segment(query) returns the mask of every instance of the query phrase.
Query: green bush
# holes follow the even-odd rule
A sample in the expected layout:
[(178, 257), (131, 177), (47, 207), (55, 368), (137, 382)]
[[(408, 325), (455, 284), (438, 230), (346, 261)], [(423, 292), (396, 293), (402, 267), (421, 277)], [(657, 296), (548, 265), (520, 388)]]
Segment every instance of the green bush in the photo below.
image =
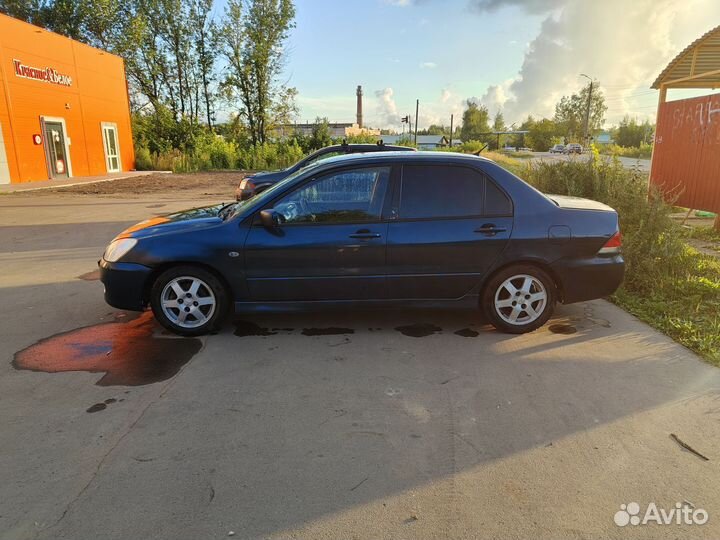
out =
[(611, 155), (623, 157), (642, 159), (650, 159), (652, 155), (652, 145), (647, 143), (641, 143), (639, 147), (622, 147), (615, 144), (599, 145), (598, 146), (600, 153), (607, 155)]
[(137, 147), (135, 151), (135, 163), (136, 170), (154, 170), (152, 156), (150, 150), (146, 147)]

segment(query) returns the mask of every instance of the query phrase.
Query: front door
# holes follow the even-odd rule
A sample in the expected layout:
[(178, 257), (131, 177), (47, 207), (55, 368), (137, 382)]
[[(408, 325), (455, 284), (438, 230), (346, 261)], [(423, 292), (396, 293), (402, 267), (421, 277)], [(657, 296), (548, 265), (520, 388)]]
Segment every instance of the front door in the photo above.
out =
[(102, 126), (103, 138), (106, 160), (106, 168), (108, 173), (116, 172), (120, 172), (121, 168), (117, 132), (117, 126), (114, 124), (104, 124)]
[(274, 210), (281, 216), (282, 224), (274, 229), (265, 228), (256, 218), (244, 246), (246, 277), (251, 301), (365, 300), (383, 298), (385, 294), (384, 272), (387, 223), (382, 220), (382, 210), (389, 183), (391, 167), (384, 166), (343, 169), (344, 170), (324, 174), (305, 183), (272, 203)]
[(504, 249), (510, 237), (513, 219), (510, 199), (481, 172), (469, 167), (419, 164), (403, 166), (399, 195), (392, 205), (398, 219), (390, 222), (388, 233), (388, 259), (387, 286), (390, 299), (458, 299), (471, 292)]
[(50, 120), (43, 121), (45, 151), (48, 167), (49, 175), (51, 179), (64, 179), (69, 178), (69, 165), (64, 130), (62, 122)]

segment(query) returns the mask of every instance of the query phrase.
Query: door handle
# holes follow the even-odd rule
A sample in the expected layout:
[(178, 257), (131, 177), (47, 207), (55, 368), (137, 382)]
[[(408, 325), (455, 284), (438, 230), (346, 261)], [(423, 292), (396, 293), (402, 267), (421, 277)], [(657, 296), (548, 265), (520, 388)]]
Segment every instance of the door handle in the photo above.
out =
[(484, 224), (479, 228), (474, 230), (474, 232), (492, 235), (502, 232), (506, 232), (507, 228), (497, 227), (493, 224)]
[(353, 234), (349, 235), (350, 238), (363, 239), (380, 238), (382, 234), (376, 233), (372, 233), (368, 232), (366, 233), (361, 233), (360, 232)]

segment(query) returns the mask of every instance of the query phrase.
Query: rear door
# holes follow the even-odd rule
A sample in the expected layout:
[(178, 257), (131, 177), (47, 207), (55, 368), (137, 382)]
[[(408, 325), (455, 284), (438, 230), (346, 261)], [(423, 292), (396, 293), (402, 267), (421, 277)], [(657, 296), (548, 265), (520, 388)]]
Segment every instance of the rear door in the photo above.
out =
[(501, 190), (482, 172), (466, 166), (431, 164), (408, 164), (403, 166), (393, 202), (394, 220), (390, 222), (388, 233), (388, 293), (390, 298), (453, 299), (463, 297), (475, 287), (503, 250), (509, 240), (513, 223), (512, 204), (508, 196)]
[(385, 297), (385, 280), (384, 275), (386, 259), (387, 221), (383, 221), (382, 213), (392, 168), (388, 166), (367, 166), (345, 169), (320, 175), (273, 202), (272, 207), (282, 216), (283, 224), (274, 230), (266, 229), (256, 219), (247, 238), (244, 251), (247, 283), (251, 301), (356, 300), (376, 299)]

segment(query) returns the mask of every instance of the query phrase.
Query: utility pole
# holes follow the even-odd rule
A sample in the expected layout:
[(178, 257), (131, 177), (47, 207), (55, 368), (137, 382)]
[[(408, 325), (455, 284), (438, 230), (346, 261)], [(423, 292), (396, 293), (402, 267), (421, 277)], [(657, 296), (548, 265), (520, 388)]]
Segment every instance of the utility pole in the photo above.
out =
[(453, 136), (453, 120), (454, 116), (455, 115), (451, 114), (450, 123), (450, 133), (449, 144), (450, 148), (452, 148)]
[(419, 99), (417, 99), (416, 102), (416, 110), (415, 121), (414, 142), (414, 143), (417, 148), (417, 137), (418, 123), (419, 103)]
[(582, 73), (581, 76), (588, 78), (590, 81), (588, 98), (587, 102), (586, 109), (584, 124), (584, 143), (586, 147), (589, 145), (589, 124), (590, 118), (591, 104), (593, 89), (593, 79), (588, 76)]

